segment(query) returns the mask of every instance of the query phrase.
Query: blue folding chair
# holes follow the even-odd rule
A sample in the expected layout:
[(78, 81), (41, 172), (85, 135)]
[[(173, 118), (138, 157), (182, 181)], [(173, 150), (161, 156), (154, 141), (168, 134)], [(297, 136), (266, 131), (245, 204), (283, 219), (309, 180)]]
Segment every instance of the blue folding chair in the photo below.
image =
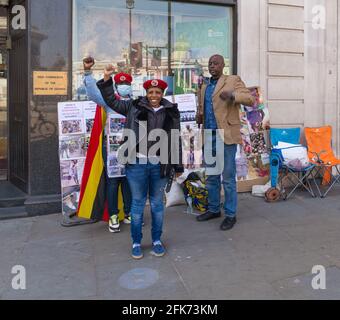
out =
[(278, 142), (282, 142), (294, 144), (299, 144), (300, 142), (301, 129), (299, 127), (297, 128), (274, 128), (270, 129), (270, 138), (272, 146), (274, 146), (278, 145)]
[[(305, 168), (297, 169), (290, 166), (285, 163), (282, 153), (282, 149), (274, 148), (280, 142), (284, 142), (298, 145), (300, 141), (301, 128), (274, 128), (270, 130), (270, 137), (272, 148), (270, 158), (271, 180), (271, 188), (266, 193), (266, 200), (269, 202), (274, 202), (282, 198), (286, 200), (291, 197), (298, 187), (302, 187), (305, 189), (315, 198), (315, 195), (309, 180), (315, 165), (311, 164)], [(286, 178), (293, 184), (293, 189), (287, 194), (283, 185), (283, 179)]]

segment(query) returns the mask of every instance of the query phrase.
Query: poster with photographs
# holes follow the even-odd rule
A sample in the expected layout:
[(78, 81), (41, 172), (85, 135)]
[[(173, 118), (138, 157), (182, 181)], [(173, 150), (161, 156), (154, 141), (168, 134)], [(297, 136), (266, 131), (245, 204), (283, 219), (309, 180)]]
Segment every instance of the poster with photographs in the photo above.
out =
[(72, 187), (74, 186), (78, 186), (81, 184), (82, 176), (84, 168), (85, 160), (83, 159), (76, 159), (74, 160), (60, 161), (60, 166), (61, 182), (62, 188)]
[(85, 133), (89, 135), (91, 134), (94, 122), (96, 110), (96, 105), (91, 103), (92, 104), (85, 104), (83, 108), (84, 112), (85, 129)]
[(87, 152), (89, 145), (91, 137), (91, 135), (85, 135), (85, 148), (84, 146), (85, 150), (86, 154)]
[(125, 166), (120, 164), (119, 163), (117, 157), (118, 148), (119, 149), (123, 143), (123, 132), (125, 128), (126, 122), (126, 118), (123, 116), (115, 113), (109, 114), (109, 119), (108, 123), (109, 127), (107, 141), (107, 150), (108, 154), (107, 161), (107, 172), (109, 177), (112, 178), (122, 177), (125, 176)]
[(76, 213), (78, 207), (80, 195), (80, 185), (76, 186), (66, 187), (62, 188), (62, 206), (63, 214), (69, 216)]
[(124, 116), (117, 114), (110, 114), (110, 118), (109, 123), (110, 127), (109, 130), (110, 135), (114, 135), (117, 134), (122, 133), (125, 127), (126, 123), (126, 119)]
[(201, 168), (202, 164), (202, 154), (201, 135), (201, 131), (198, 126), (196, 122), (197, 103), (195, 94), (184, 94), (182, 95), (176, 95), (172, 97), (166, 97), (166, 99), (173, 103), (177, 103), (180, 112), (181, 122), (182, 150), (183, 164), (186, 169), (191, 170)]
[(269, 155), (265, 141), (266, 130), (268, 130), (270, 125), (269, 118), (269, 112), (264, 103), (260, 87), (251, 87), (250, 89), (252, 94), (256, 99), (255, 103), (252, 107), (244, 106), (241, 107), (240, 115), (241, 123), (241, 132), (243, 143), (243, 145), (238, 147), (236, 158), (237, 170), (237, 180), (240, 181), (251, 180), (268, 177), (270, 173), (269, 162)]
[(85, 140), (85, 135), (79, 135), (73, 136), (65, 136), (61, 137), (59, 147), (60, 160), (76, 159), (83, 158), (86, 156)]
[(60, 136), (65, 135), (65, 136), (81, 134), (85, 134), (83, 119), (83, 108), (80, 103), (72, 102), (65, 103), (60, 107), (58, 107), (59, 130)]
[(62, 202), (63, 214), (70, 215), (76, 213), (78, 207), (80, 192), (80, 188), (85, 162), (86, 155), (96, 112), (96, 103), (85, 101), (83, 102), (64, 102), (58, 104), (59, 138), (60, 175), (62, 191)]

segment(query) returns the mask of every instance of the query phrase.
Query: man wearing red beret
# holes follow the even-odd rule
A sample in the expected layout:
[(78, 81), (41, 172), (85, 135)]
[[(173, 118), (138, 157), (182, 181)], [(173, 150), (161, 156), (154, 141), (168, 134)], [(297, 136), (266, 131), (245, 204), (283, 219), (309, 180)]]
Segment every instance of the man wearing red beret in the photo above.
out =
[(116, 75), (115, 75), (114, 79), (115, 85), (116, 88), (120, 98), (125, 99), (131, 99), (132, 97), (132, 83), (133, 79), (131, 75), (124, 73), (120, 73)]
[[(108, 66), (104, 72), (104, 79), (96, 83), (105, 101), (116, 112), (126, 116), (127, 120), (126, 129), (134, 133), (134, 139), (129, 136), (126, 142), (127, 148), (130, 152), (127, 161), (126, 172), (132, 195), (131, 219), (132, 257), (137, 260), (144, 257), (141, 245), (143, 236), (142, 231), (142, 226), (144, 210), (148, 196), (150, 201), (152, 221), (152, 249), (151, 254), (160, 257), (164, 256), (165, 248), (161, 240), (163, 229), (164, 212), (163, 193), (168, 180), (174, 171), (179, 174), (184, 171), (182, 163), (180, 141), (180, 114), (177, 105), (171, 103), (163, 98), (168, 83), (158, 79), (145, 81), (144, 86), (147, 95), (131, 101), (117, 100), (112, 88), (112, 80), (113, 66)], [(159, 140), (148, 139), (149, 135), (157, 131), (163, 133)], [(169, 147), (165, 150), (161, 148), (155, 148), (160, 145)]]

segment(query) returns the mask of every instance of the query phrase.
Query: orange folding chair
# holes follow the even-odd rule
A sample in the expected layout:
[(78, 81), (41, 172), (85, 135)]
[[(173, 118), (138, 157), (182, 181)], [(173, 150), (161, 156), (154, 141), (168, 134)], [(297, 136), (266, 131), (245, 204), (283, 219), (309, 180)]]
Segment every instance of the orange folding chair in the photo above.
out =
[[(313, 177), (316, 186), (318, 190), (319, 194), (321, 198), (325, 198), (329, 192), (334, 186), (336, 183), (340, 183), (340, 170), (339, 172), (340, 159), (335, 156), (332, 147), (332, 126), (324, 126), (326, 127), (312, 128), (305, 128), (305, 135), (307, 143), (308, 152), (310, 160), (316, 167), (316, 173)], [(324, 175), (323, 177), (322, 185), (329, 185), (328, 189), (322, 194), (320, 189), (314, 178), (320, 174)], [(335, 171), (335, 174), (332, 173)]]

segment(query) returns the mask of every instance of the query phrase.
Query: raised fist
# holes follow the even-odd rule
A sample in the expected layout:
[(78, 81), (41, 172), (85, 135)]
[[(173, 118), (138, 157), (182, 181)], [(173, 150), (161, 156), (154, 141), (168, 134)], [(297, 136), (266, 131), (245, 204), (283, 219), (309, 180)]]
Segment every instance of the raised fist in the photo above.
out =
[(220, 98), (225, 101), (233, 101), (235, 100), (235, 96), (233, 92), (231, 91), (225, 91), (220, 94)]
[(109, 80), (111, 76), (115, 73), (115, 69), (113, 65), (111, 64), (110, 64), (106, 66), (104, 70), (104, 79), (105, 81)]
[(203, 123), (203, 115), (198, 113), (197, 112), (196, 118), (196, 122), (198, 125), (202, 125)]
[(89, 56), (89, 57), (84, 58), (83, 61), (84, 70), (86, 71), (87, 70), (91, 70), (91, 68), (95, 65), (95, 61), (94, 58)]

